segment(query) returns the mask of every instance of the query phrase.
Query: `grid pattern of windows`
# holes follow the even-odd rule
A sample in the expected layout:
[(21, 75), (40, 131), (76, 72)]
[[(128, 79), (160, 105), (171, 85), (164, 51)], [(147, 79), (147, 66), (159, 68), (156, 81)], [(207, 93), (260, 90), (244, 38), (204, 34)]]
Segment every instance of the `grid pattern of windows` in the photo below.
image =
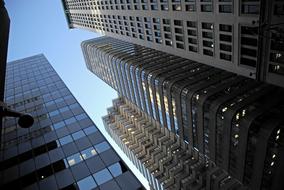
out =
[[(107, 184), (111, 183), (114, 189), (124, 189), (123, 186), (127, 184), (128, 179), (133, 180), (132, 188), (137, 189), (143, 187), (128, 169), (113, 150), (65, 85), (43, 55), (37, 55), (31, 57), (11, 62), (7, 64), (6, 87), (5, 101), (11, 108), (21, 112), (29, 113), (34, 116), (35, 121), (32, 127), (28, 129), (23, 129), (18, 126), (15, 118), (5, 118), (3, 122), (2, 138), (0, 153), (0, 169), (1, 173), (0, 188), (5, 189), (11, 188), (16, 189), (28, 188), (41, 189), (47, 186), (51, 189), (60, 189), (64, 188), (75, 189), (79, 186), (81, 188), (99, 187), (101, 189), (107, 189)], [(118, 165), (113, 169), (114, 164)]]
[[(240, 46), (244, 45), (240, 33), (242, 26), (250, 25), (259, 19), (260, 0), (242, 0), (238, 1), (226, 0), (156, 0), (108, 0), (110, 1), (84, 0), (62, 0), (64, 5), (65, 12), (70, 28), (79, 28), (90, 29), (96, 32), (100, 32), (105, 35), (148, 47), (154, 47), (155, 49), (196, 61), (242, 75), (252, 78), (257, 77), (251, 73), (255, 73), (257, 69), (253, 64), (253, 60), (242, 55)], [(225, 25), (231, 26), (231, 31), (222, 31), (218, 28)], [(214, 28), (204, 29), (203, 27), (204, 23), (212, 24)], [(278, 67), (271, 66), (271, 71), (276, 71)], [(275, 8), (276, 12), (281, 12), (281, 5), (280, 8)], [(191, 26), (186, 23), (189, 22), (196, 22)], [(257, 27), (258, 23), (254, 25)], [(256, 38), (260, 37), (255, 35)]]
[[(152, 49), (118, 40), (108, 37), (102, 37), (83, 42), (82, 46), (87, 65), (91, 72), (96, 73), (97, 67), (92, 67), (91, 56), (102, 56), (110, 58), (98, 64), (110, 65), (120, 88), (116, 89), (120, 95), (137, 106), (153, 121), (158, 122), (161, 126), (170, 131), (196, 150), (205, 155), (205, 157), (213, 161), (224, 170), (229, 171), (229, 174), (243, 182), (243, 178), (246, 172), (260, 176), (264, 175), (263, 171), (259, 171), (259, 167), (250, 166), (246, 166), (245, 158), (246, 150), (250, 151), (250, 146), (246, 144), (249, 140), (253, 142), (255, 137), (248, 140), (248, 134), (252, 123), (247, 121), (255, 121), (255, 117), (251, 118), (251, 114), (254, 113), (259, 116), (272, 109), (279, 109), (277, 117), (284, 113), (281, 107), (284, 104), (283, 99), (278, 99), (284, 95), (282, 89), (277, 87), (259, 83), (253, 80), (186, 59), (168, 54)], [(220, 51), (230, 55), (230, 47), (232, 26), (228, 25), (215, 26), (219, 27), (222, 44), (226, 44), (228, 49)], [(210, 33), (214, 28), (211, 23), (203, 23), (202, 31), (207, 32), (202, 41), (214, 42), (210, 38)], [(245, 183), (251, 187), (255, 183), (259, 183), (259, 178), (249, 178)], [(248, 159), (257, 159), (257, 154), (253, 152)], [(112, 49), (103, 49), (106, 44), (112, 44)], [(235, 127), (240, 125), (239, 120), (242, 120), (242, 127)], [(203, 46), (204, 49), (210, 50), (210, 46), (206, 48)], [(264, 166), (264, 161), (258, 164)], [(90, 45), (94, 49), (87, 49)], [(99, 54), (93, 53), (98, 51), (102, 52)], [(238, 151), (242, 151), (242, 154), (237, 154)], [(176, 21), (176, 25), (182, 24)], [(262, 147), (262, 145), (252, 145), (255, 146)], [(249, 167), (251, 171), (245, 171)], [(271, 127), (276, 128), (278, 124)], [(256, 110), (263, 110), (257, 113)], [(269, 94), (273, 91), (273, 96)], [(194, 23), (188, 24), (194, 26)], [(264, 126), (260, 126), (263, 130)], [(242, 130), (245, 126), (246, 130)], [(271, 135), (267, 134), (267, 138)], [(263, 154), (263, 158), (267, 157)]]

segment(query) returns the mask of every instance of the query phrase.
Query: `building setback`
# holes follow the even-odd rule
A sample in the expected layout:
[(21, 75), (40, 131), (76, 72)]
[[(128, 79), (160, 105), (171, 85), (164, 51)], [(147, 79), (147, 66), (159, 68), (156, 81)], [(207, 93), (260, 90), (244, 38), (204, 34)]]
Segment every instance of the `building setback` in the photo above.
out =
[(65, 13), (69, 28), (80, 28), (98, 32), (105, 35), (158, 50), (205, 64), (245, 76), (278, 85), (284, 87), (283, 67), (284, 61), (284, 34), (283, 36), (284, 27), (283, 23), (284, 17), (284, 2), (277, 0), (264, 1), (262, 0), (240, 0), (236, 1), (230, 0), (223, 1), (205, 0), (172, 1), (168, 0), (110, 0), (106, 1), (88, 0), (76, 1), (78, 0), (62, 0)]
[(280, 179), (283, 172), (283, 138), (283, 106), (283, 89), (247, 78), (190, 60), (138, 45), (107, 37), (102, 37), (83, 42), (82, 47), (88, 69), (119, 92), (122, 97), (126, 98), (163, 127), (168, 129), (191, 147), (193, 147), (223, 170), (227, 171), (230, 175), (252, 189), (283, 189), (283, 184)]
[(5, 95), (5, 101), (11, 109), (32, 114), (35, 120), (34, 125), (28, 129), (23, 129), (18, 126), (15, 118), (4, 118), (3, 125), (0, 158), (0, 189), (91, 189), (122, 190), (145, 189), (115, 152), (110, 145), (98, 130), (96, 126), (82, 108), (44, 56), (41, 54), (8, 63), (7, 65)]
[(113, 101), (113, 107), (108, 109), (108, 115), (103, 118), (105, 127), (108, 132), (116, 142), (132, 161), (144, 176), (149, 181), (153, 188), (158, 190), (167, 189), (178, 189), (182, 190), (207, 189), (217, 190), (222, 189), (246, 189), (239, 181), (231, 177), (227, 173), (187, 144), (166, 128), (162, 127), (159, 123), (151, 118), (128, 100), (121, 97)]

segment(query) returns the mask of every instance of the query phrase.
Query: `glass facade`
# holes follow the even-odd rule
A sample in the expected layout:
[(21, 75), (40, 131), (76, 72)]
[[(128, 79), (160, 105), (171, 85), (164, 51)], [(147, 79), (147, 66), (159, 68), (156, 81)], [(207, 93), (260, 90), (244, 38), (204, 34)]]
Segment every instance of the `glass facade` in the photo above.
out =
[(57, 74), (44, 56), (42, 54), (7, 63), (7, 68), (5, 94), (5, 102), (13, 109), (22, 112), (29, 113), (34, 117), (35, 122), (31, 128), (25, 129), (19, 127), (15, 118), (5, 118), (3, 121), (0, 164), (1, 175), (0, 186), (1, 189), (99, 189), (143, 189), (141, 184), (121, 160), (108, 143)]

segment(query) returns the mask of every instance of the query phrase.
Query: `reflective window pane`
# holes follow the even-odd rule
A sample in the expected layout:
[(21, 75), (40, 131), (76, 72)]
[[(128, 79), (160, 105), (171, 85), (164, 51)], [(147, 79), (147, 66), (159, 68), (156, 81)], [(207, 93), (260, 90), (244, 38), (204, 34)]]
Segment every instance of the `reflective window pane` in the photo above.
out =
[(95, 188), (97, 186), (92, 176), (89, 176), (77, 182), (78, 186), (80, 190), (89, 190)]
[(87, 116), (84, 112), (83, 114), (82, 114), (75, 116), (78, 121), (83, 119), (88, 117)]
[(72, 134), (73, 139), (76, 140), (83, 137), (84, 136), (86, 135), (82, 132), (84, 131), (79, 130), (81, 131), (76, 132)]
[(72, 155), (67, 158), (67, 161), (70, 166), (74, 165), (82, 161), (83, 159), (81, 155), (79, 154), (81, 153), (77, 153), (73, 155)]
[(108, 167), (111, 173), (114, 177), (118, 177), (117, 176), (122, 174), (123, 173), (127, 171), (127, 169), (125, 165), (121, 162), (118, 162)]
[(59, 139), (59, 140), (61, 144), (62, 145), (67, 144), (73, 141), (70, 135), (63, 137)]
[(54, 129), (58, 129), (64, 127), (65, 125), (66, 124), (62, 121), (54, 124), (53, 125)]
[(76, 122), (76, 119), (73, 117), (70, 118), (66, 120), (65, 121), (65, 122), (67, 125), (72, 123)]
[(86, 149), (82, 151), (81, 150), (82, 157), (85, 159), (89, 158), (97, 154), (96, 150), (92, 147)]
[(107, 169), (104, 169), (98, 172), (93, 175), (98, 185), (100, 185), (112, 179), (112, 177), (110, 173)]
[(94, 126), (90, 126), (92, 127), (85, 128), (84, 131), (87, 135), (88, 135), (97, 131), (97, 128)]
[(96, 145), (95, 146), (96, 149), (98, 153), (104, 152), (105, 151), (109, 149), (110, 147), (107, 142), (103, 141), (105, 142), (100, 143)]

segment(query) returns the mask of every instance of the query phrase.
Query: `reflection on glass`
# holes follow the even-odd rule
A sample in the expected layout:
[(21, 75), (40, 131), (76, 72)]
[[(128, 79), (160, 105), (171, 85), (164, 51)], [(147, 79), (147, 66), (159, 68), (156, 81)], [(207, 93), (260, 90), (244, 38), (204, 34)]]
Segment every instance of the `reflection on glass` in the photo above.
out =
[(81, 150), (82, 157), (85, 159), (89, 158), (97, 154), (96, 150), (92, 147), (86, 149), (82, 151)]
[(68, 164), (71, 166), (76, 164), (82, 161), (83, 159), (81, 155), (79, 154), (81, 153), (77, 153), (73, 155), (72, 155), (67, 158)]
[(97, 131), (97, 128), (94, 126), (90, 126), (92, 127), (85, 128), (84, 131), (86, 134), (87, 135), (88, 135)]
[(76, 140), (86, 135), (82, 132), (84, 131), (79, 130), (81, 131), (76, 132), (72, 134), (73, 139)]
[(67, 144), (73, 141), (70, 135), (68, 135), (64, 137), (59, 139), (59, 140), (61, 144), (62, 145)]
[(78, 186), (80, 190), (89, 190), (95, 188), (97, 186), (92, 176), (89, 176), (77, 182)]
[(111, 173), (114, 177), (116, 177), (127, 171), (127, 169), (123, 163), (122, 162), (118, 162), (108, 167)]
[(100, 185), (112, 179), (112, 177), (110, 173), (107, 169), (104, 169), (98, 172), (93, 175), (95, 179), (98, 184), (99, 185)]
[(107, 142), (103, 141), (105, 142), (100, 143), (96, 145), (95, 146), (96, 149), (98, 153), (104, 152), (105, 151), (109, 149), (110, 147)]

